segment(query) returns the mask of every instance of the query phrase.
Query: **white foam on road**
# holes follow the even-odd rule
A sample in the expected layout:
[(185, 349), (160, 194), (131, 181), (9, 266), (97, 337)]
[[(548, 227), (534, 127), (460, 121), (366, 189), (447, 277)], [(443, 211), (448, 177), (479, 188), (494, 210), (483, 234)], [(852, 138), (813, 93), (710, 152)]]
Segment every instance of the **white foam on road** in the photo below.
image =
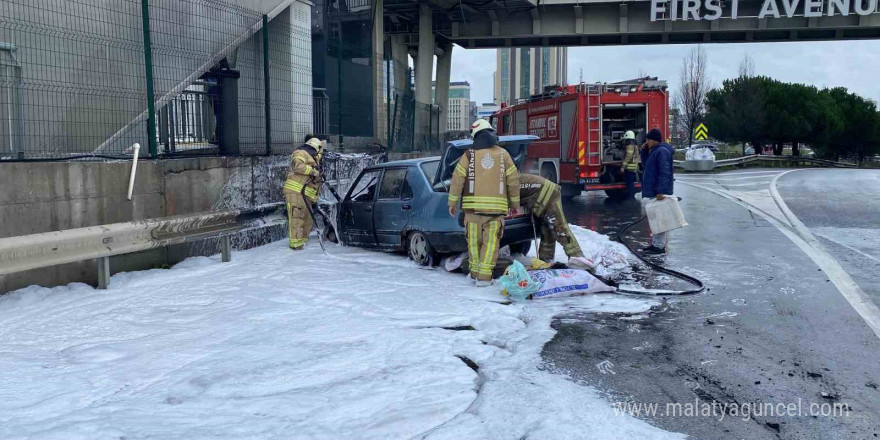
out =
[[(554, 334), (549, 322), (555, 314), (572, 311), (643, 312), (657, 302), (614, 295), (601, 295), (503, 305), (497, 288), (472, 288), (462, 275), (416, 268), (403, 257), (331, 245), (324, 256), (314, 240), (304, 252), (292, 252), (281, 242), (234, 254), (232, 263), (220, 263), (218, 258), (192, 258), (170, 269), (114, 274), (109, 291), (100, 291), (79, 283), (53, 289), (29, 287), (0, 298), (0, 405), (0, 438), (81, 439), (112, 438), (192, 439), (196, 438), (373, 439), (401, 438), (510, 439), (660, 439), (683, 438), (627, 416), (616, 416), (611, 406), (592, 389), (546, 369), (539, 350)], [(606, 237), (575, 228), (587, 254), (616, 255)], [(465, 356), (480, 366), (477, 374), (455, 356)], [(472, 326), (475, 331), (452, 331), (440, 327)]]

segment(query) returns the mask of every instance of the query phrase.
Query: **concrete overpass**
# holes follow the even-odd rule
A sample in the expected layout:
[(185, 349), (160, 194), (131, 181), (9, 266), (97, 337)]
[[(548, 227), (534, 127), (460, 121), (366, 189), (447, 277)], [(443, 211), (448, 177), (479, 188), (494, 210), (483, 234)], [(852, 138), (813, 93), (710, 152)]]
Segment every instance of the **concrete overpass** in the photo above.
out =
[[(407, 66), (407, 53), (415, 59), (415, 77), (416, 101), (431, 104), (431, 76), (433, 69), (433, 55), (437, 54), (437, 99), (441, 109), (441, 127), (445, 127), (452, 47), (478, 48), (714, 43), (842, 40), (880, 38), (880, 0), (580, 0), (437, 0), (376, 0), (384, 13), (374, 15), (374, 47), (381, 47), (387, 35), (396, 66)], [(399, 68), (394, 71), (395, 80), (404, 81), (405, 70)], [(492, 60), (487, 60), (487, 69), (494, 68)]]

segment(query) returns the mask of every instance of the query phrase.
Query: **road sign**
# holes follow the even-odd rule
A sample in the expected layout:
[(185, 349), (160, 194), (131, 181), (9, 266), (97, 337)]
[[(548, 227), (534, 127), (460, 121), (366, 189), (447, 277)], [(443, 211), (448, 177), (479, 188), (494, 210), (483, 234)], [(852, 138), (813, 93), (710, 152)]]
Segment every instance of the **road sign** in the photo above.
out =
[(694, 134), (695, 139), (698, 140), (708, 140), (708, 128), (702, 123), (700, 123), (696, 128)]

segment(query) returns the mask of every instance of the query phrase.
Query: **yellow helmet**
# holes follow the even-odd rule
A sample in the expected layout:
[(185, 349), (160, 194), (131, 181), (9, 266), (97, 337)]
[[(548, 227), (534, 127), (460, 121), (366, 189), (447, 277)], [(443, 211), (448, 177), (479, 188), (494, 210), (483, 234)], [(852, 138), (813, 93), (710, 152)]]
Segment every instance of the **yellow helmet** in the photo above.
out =
[(306, 145), (308, 145), (315, 149), (317, 153), (319, 156), (323, 154), (323, 149), (324, 149), (322, 141), (316, 137), (313, 137), (306, 142)]
[(475, 137), (477, 133), (485, 129), (492, 129), (491, 125), (488, 120), (483, 119), (479, 119), (471, 125), (472, 132), (471, 130), (471, 137)]

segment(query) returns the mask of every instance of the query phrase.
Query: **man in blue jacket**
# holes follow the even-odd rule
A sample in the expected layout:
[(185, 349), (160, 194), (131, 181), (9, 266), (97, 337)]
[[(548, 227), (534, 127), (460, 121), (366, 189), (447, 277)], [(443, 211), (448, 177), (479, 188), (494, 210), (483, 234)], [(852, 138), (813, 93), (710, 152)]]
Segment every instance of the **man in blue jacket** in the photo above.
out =
[[(643, 201), (654, 199), (660, 200), (673, 195), (673, 165), (674, 149), (668, 144), (663, 141), (663, 136), (659, 129), (654, 128), (646, 136), (646, 141), (641, 150), (641, 159), (644, 166), (644, 173), (642, 183), (642, 197)], [(652, 234), (652, 244), (642, 250), (647, 253), (658, 254), (667, 253), (667, 232), (662, 233)]]

